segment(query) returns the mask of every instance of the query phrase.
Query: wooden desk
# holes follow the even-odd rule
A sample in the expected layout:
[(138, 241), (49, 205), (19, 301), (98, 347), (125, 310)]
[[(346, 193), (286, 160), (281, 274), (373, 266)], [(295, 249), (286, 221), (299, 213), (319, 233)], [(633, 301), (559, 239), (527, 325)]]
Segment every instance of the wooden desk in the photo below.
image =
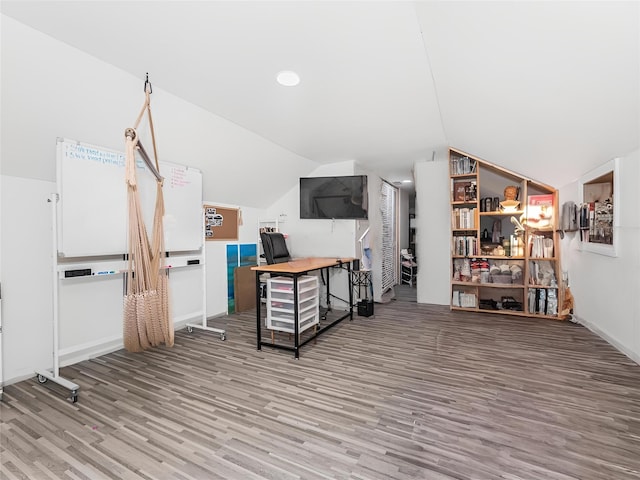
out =
[[(299, 358), (299, 352), (300, 348), (346, 318), (353, 319), (353, 294), (351, 268), (353, 258), (319, 257), (312, 257), (308, 258), (298, 259), (283, 263), (251, 267), (255, 271), (256, 287), (257, 350), (261, 350), (262, 345), (293, 351), (295, 358)], [(261, 320), (260, 275), (264, 273), (270, 273), (293, 278), (293, 298), (298, 299), (298, 278), (312, 271), (333, 268), (342, 268), (346, 266), (349, 285), (349, 311), (333, 322), (316, 330), (312, 336), (300, 343), (299, 332), (299, 321), (298, 302), (294, 301), (294, 347), (262, 341)], [(331, 298), (329, 277), (327, 273), (327, 309), (331, 309)]]

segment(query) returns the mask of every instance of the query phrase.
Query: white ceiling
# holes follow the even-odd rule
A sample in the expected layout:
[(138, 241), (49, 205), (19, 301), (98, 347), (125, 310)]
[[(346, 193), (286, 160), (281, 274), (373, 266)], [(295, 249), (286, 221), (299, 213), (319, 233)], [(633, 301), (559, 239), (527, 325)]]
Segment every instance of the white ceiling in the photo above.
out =
[[(638, 2), (472, 2), (186, 1), (2, 1), (1, 12), (141, 78), (148, 72), (152, 84), (245, 128), (293, 152), (322, 164), (352, 159), (369, 167), (391, 182), (410, 178), (414, 162), (442, 158), (450, 145), (540, 181), (561, 187), (608, 159), (640, 148), (640, 10)], [(295, 70), (303, 79), (298, 87), (282, 87), (275, 82), (276, 73), (285, 69)]]

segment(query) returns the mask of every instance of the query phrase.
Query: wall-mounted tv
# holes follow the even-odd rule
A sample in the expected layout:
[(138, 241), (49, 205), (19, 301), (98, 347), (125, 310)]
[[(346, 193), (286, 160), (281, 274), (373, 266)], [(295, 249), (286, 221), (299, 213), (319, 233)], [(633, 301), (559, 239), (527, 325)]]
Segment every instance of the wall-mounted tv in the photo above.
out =
[(367, 175), (353, 176), (313, 177), (300, 177), (300, 219), (368, 219), (368, 202)]

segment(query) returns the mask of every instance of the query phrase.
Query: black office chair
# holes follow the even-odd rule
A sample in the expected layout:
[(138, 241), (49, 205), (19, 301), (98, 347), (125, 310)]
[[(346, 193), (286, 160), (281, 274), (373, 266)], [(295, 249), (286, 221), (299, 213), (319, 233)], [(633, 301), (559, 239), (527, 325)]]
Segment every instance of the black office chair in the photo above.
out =
[(274, 264), (288, 262), (291, 258), (286, 244), (284, 234), (277, 232), (264, 232), (260, 234), (263, 247), (264, 254), (267, 264)]

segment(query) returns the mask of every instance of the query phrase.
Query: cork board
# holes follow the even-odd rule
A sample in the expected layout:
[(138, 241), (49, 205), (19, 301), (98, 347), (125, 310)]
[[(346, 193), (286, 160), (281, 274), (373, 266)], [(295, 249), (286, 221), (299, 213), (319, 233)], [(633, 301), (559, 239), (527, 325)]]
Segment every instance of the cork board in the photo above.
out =
[(220, 240), (229, 241), (238, 240), (239, 222), (239, 209), (235, 208), (220, 207), (213, 205), (204, 205), (204, 223), (205, 239), (208, 241)]

